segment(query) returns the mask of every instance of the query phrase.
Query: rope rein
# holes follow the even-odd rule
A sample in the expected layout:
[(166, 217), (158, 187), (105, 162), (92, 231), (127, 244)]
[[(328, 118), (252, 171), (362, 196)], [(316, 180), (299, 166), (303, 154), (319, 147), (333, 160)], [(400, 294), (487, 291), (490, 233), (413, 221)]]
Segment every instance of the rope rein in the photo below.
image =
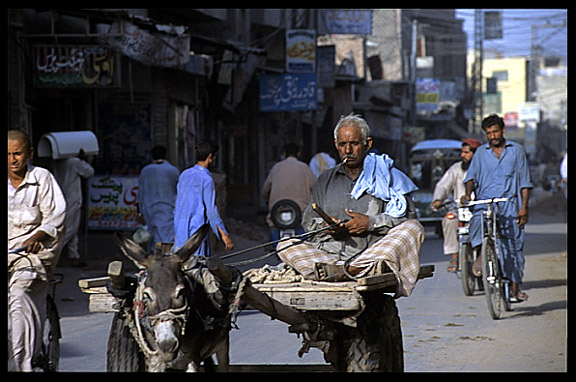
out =
[(271, 245), (280, 243), (289, 240), (297, 240), (296, 242), (289, 245), (281, 250), (274, 250), (262, 256), (247, 260), (230, 263), (225, 264), (234, 266), (248, 264), (262, 260), (272, 256), (285, 249), (301, 243), (317, 234), (334, 228), (347, 222), (349, 220), (344, 220), (338, 223), (334, 223), (322, 228), (304, 233), (304, 234), (281, 238), (280, 240), (273, 241), (251, 247), (219, 257), (223, 260), (228, 258), (242, 254)]

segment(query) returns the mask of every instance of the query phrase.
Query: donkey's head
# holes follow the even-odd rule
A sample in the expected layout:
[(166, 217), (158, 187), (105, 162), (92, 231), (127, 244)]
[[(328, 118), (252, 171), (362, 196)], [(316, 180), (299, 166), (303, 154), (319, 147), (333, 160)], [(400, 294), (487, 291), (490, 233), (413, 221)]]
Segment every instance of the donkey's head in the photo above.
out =
[(184, 330), (188, 313), (189, 295), (189, 290), (185, 276), (182, 270), (182, 266), (194, 254), (201, 244), (209, 228), (208, 224), (203, 226), (187, 240), (184, 246), (174, 253), (164, 254), (148, 254), (136, 243), (118, 233), (116, 235), (116, 239), (123, 253), (139, 267), (146, 270), (146, 277), (144, 283), (138, 286), (139, 290), (137, 300), (141, 299), (144, 311), (149, 318), (152, 335), (160, 356), (165, 361), (171, 361), (176, 357), (180, 342), (180, 337)]

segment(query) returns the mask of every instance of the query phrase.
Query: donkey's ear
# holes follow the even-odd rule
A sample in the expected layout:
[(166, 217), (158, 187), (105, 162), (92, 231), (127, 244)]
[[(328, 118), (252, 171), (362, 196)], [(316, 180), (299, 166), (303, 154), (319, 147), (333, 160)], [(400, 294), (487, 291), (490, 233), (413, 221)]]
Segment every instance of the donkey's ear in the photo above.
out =
[(181, 262), (186, 262), (198, 249), (204, 240), (205, 237), (208, 232), (210, 227), (208, 224), (204, 224), (190, 237), (182, 247), (174, 253)]
[(132, 240), (126, 237), (120, 232), (115, 232), (114, 235), (115, 240), (126, 257), (133, 261), (139, 268), (145, 268), (149, 254), (138, 244)]

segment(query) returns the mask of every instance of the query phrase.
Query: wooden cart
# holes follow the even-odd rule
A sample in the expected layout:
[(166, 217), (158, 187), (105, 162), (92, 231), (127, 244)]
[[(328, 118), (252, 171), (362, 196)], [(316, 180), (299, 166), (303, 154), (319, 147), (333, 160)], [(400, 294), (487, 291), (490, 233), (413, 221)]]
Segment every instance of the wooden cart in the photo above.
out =
[[(307, 352), (311, 346), (323, 350), (325, 361), (330, 364), (334, 371), (404, 371), (404, 365), (401, 327), (395, 300), (387, 293), (394, 293), (398, 284), (392, 272), (380, 275), (362, 278), (356, 281), (340, 282), (320, 282), (308, 281), (280, 284), (247, 284), (241, 297), (249, 306), (290, 325), (288, 332), (302, 334), (303, 342), (299, 355)], [(142, 370), (142, 356), (135, 341), (127, 328), (127, 323), (118, 308), (118, 300), (107, 292), (106, 285), (110, 277), (79, 280), (79, 286), (86, 293), (90, 293), (89, 306), (91, 312), (115, 312), (109, 338), (107, 364), (107, 371), (133, 371)], [(225, 285), (232, 281), (232, 272), (218, 260), (208, 261), (208, 269)], [(433, 276), (434, 265), (420, 267), (420, 279)], [(259, 370), (244, 366), (241, 370)], [(236, 370), (232, 364), (231, 370)]]

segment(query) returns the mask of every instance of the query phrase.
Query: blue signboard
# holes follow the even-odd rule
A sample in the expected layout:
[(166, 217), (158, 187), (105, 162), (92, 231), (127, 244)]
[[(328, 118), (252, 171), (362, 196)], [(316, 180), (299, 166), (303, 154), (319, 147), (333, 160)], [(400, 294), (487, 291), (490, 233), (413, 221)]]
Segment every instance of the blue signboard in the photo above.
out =
[(355, 10), (333, 9), (331, 10), (324, 10), (324, 20), (329, 34), (372, 34), (372, 10)]
[(317, 109), (317, 81), (315, 73), (295, 73), (291, 74), (269, 74), (260, 76), (260, 111), (264, 112), (287, 111), (305, 111)]

